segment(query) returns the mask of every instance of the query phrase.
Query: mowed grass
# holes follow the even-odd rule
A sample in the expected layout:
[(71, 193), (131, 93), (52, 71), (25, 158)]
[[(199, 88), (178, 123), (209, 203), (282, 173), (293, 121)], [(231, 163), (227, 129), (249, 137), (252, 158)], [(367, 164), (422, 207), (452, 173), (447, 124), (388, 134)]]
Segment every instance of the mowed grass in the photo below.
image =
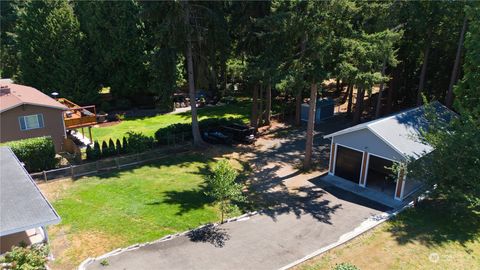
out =
[[(92, 129), (94, 140), (103, 141), (112, 138), (113, 140), (120, 139), (130, 131), (141, 132), (146, 135), (153, 136), (158, 129), (176, 123), (191, 123), (191, 111), (177, 114), (164, 114), (151, 117), (133, 118), (127, 118), (117, 125), (105, 127), (96, 127)], [(245, 100), (240, 100), (239, 102), (234, 104), (206, 107), (198, 109), (199, 120), (210, 118), (235, 118), (247, 121), (250, 113), (250, 103)]]
[(207, 166), (212, 160), (200, 154), (189, 154), (179, 157), (174, 157), (148, 165), (140, 167), (100, 176), (82, 178), (76, 181), (56, 182), (39, 186), (50, 200), (62, 219), (60, 224), (49, 228), (51, 235), (52, 250), (57, 260), (51, 265), (55, 269), (71, 269), (88, 257), (97, 256), (116, 248), (158, 239), (166, 235), (187, 230), (211, 222), (219, 221), (219, 212), (204, 193), (204, 177), (207, 173)]
[(372, 269), (381, 270), (399, 269), (406, 270), (429, 269), (480, 269), (480, 216), (470, 216), (466, 218), (461, 216), (455, 217), (448, 216), (441, 205), (429, 202), (419, 208), (407, 210), (391, 221), (385, 223), (373, 230), (345, 244), (312, 259), (296, 267), (297, 270), (311, 270), (332, 269), (337, 264), (344, 262), (352, 263), (362, 270)]

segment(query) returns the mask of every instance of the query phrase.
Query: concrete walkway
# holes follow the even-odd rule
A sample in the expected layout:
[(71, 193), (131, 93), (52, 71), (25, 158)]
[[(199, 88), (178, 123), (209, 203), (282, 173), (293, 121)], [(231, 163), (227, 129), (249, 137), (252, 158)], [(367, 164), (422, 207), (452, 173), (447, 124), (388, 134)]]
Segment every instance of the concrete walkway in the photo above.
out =
[(345, 234), (378, 221), (379, 214), (388, 209), (383, 206), (332, 186), (328, 187), (332, 194), (311, 183), (298, 189), (298, 196), (295, 200), (273, 210), (262, 213), (243, 220), (229, 223), (200, 232), (192, 233), (169, 240), (151, 244), (106, 258), (108, 266), (101, 266), (101, 260), (97, 260), (87, 266), (87, 269), (133, 269), (137, 270), (166, 269), (277, 269), (283, 267), (312, 253), (321, 248), (332, 244), (342, 239)]

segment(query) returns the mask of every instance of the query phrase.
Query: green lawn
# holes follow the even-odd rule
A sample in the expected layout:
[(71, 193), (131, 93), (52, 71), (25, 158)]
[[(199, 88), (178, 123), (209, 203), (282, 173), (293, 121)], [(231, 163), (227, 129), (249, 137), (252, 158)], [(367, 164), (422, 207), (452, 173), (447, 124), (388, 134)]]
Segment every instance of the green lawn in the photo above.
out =
[(90, 256), (98, 256), (115, 248), (127, 246), (132, 244), (154, 240), (166, 235), (187, 230), (207, 223), (219, 220), (219, 213), (217, 208), (213, 206), (202, 190), (207, 167), (211, 159), (199, 154), (188, 154), (136, 168), (100, 176), (82, 178), (76, 181), (57, 182), (41, 185), (41, 189), (49, 198), (62, 219), (62, 224), (50, 227), (52, 243), (52, 249), (56, 259), (53, 265), (54, 269), (68, 269), (75, 266), (82, 260)]
[[(129, 131), (143, 132), (146, 135), (153, 136), (158, 129), (175, 123), (187, 123), (191, 122), (191, 112), (184, 112), (186, 113), (172, 114), (164, 114), (151, 117), (137, 118), (128, 118), (123, 120), (120, 124), (107, 127), (98, 127), (92, 129), (94, 140), (102, 141), (112, 138), (113, 140), (120, 139)], [(200, 108), (198, 111), (199, 119), (219, 117), (228, 117), (238, 118), (247, 121), (250, 113), (250, 103), (246, 101), (241, 101), (234, 104), (211, 107)]]
[(459, 216), (453, 217), (447, 214), (443, 204), (436, 202), (426, 202), (421, 207), (407, 210), (394, 219), (381, 225), (373, 230), (347, 243), (310, 260), (296, 267), (297, 270), (315, 270), (332, 269), (336, 264), (347, 262), (355, 265), (362, 270), (371, 269), (384, 270), (397, 269), (407, 270), (426, 269), (480, 269), (480, 219), (479, 215)]

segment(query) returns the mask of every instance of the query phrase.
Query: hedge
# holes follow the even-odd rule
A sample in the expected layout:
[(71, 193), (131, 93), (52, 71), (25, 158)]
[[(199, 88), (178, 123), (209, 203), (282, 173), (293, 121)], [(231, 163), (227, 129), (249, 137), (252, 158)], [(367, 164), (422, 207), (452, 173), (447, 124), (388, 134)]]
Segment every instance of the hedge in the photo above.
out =
[[(183, 140), (189, 140), (193, 138), (192, 131), (191, 123), (177, 123), (179, 124), (174, 124), (158, 129), (155, 133), (155, 138), (159, 144), (163, 145), (168, 144), (169, 140), (169, 136), (181, 136), (183, 133)], [(199, 121), (199, 129), (202, 131), (209, 128), (217, 128), (223, 125), (233, 124), (234, 123), (243, 124), (242, 120), (231, 118), (207, 118)]]
[(21, 140), (9, 142), (5, 143), (5, 145), (10, 146), (12, 150), (21, 162), (25, 163), (25, 168), (30, 172), (35, 172), (52, 169), (56, 167), (58, 163), (57, 159), (55, 157), (55, 150), (53, 141), (51, 137), (38, 137), (36, 138), (32, 138)]

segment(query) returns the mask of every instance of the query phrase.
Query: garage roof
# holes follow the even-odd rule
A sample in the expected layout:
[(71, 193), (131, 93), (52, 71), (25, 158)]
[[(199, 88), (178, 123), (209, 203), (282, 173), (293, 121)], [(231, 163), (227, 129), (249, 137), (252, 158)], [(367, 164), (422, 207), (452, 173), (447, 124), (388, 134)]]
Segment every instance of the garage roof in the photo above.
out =
[(9, 147), (2, 146), (0, 150), (0, 205), (1, 209), (0, 214), (0, 236), (7, 235), (46, 225), (60, 223), (60, 218), (51, 205), (43, 195), (33, 180)]
[[(429, 153), (433, 150), (432, 146), (422, 140), (421, 131), (428, 129), (429, 125), (426, 115), (425, 106), (420, 106), (389, 116), (354, 126), (325, 136), (323, 138), (329, 138), (367, 129), (381, 139), (397, 152), (405, 158), (412, 157), (417, 159)], [(438, 102), (431, 103), (433, 110), (439, 117), (442, 122), (447, 123), (456, 114)]]

